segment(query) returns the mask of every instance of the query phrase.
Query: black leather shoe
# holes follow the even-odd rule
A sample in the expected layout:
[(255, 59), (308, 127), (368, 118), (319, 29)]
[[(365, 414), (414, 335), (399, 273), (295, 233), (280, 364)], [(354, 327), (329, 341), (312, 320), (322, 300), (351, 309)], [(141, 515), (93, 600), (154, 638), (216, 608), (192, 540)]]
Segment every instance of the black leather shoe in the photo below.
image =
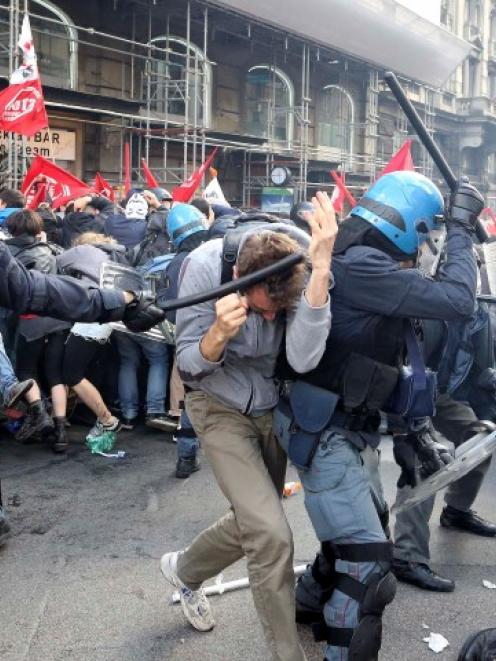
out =
[(175, 474), (176, 478), (183, 479), (189, 478), (191, 474), (201, 469), (199, 461), (197, 457), (192, 457), (190, 458), (178, 458), (176, 466), (176, 472)]
[(393, 560), (392, 571), (398, 580), (404, 582), (414, 585), (422, 589), (440, 592), (452, 592), (455, 588), (454, 582), (435, 573), (427, 564), (414, 562), (409, 562), (398, 560)]
[(440, 519), (441, 526), (454, 529), (470, 532), (477, 535), (489, 537), (496, 537), (496, 525), (493, 524), (480, 517), (473, 511), (464, 512), (456, 509), (448, 505), (442, 511)]

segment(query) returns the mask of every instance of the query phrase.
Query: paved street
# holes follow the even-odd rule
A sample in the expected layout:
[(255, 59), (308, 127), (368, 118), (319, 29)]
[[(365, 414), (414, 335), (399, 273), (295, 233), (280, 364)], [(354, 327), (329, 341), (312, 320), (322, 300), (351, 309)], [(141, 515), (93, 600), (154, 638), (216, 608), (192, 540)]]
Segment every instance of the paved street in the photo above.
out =
[[(116, 448), (129, 452), (123, 461), (91, 456), (83, 444), (83, 429), (73, 427), (71, 450), (67, 458), (56, 457), (43, 447), (23, 447), (2, 436), (0, 443), (0, 466), (5, 495), (15, 504), (8, 506), (15, 535), (0, 553), (0, 660), (7, 661), (261, 661), (268, 657), (249, 591), (245, 590), (212, 597), (218, 626), (209, 634), (197, 634), (185, 622), (179, 606), (171, 606), (172, 591), (161, 577), (157, 564), (163, 551), (181, 548), (198, 532), (225, 511), (226, 505), (207, 466), (187, 481), (174, 479), (175, 448), (163, 435), (140, 428), (134, 433), (121, 433)], [(481, 587), (484, 578), (496, 583), (496, 542), (442, 530), (438, 526), (439, 504), (433, 524), (433, 565), (458, 583), (455, 594), (437, 595), (402, 586), (385, 619), (385, 638), (381, 658), (385, 661), (421, 661), (436, 657), (453, 661), (465, 637), (474, 630), (496, 625), (496, 591)], [(304, 510), (302, 493), (285, 501), (288, 515), (294, 531), (297, 564), (311, 559), (317, 545)], [(476, 507), (482, 515), (495, 518), (496, 471), (494, 467)], [(450, 647), (440, 655), (434, 655), (421, 640), (426, 633), (423, 622), (449, 639)], [(392, 498), (397, 471), (387, 439), (383, 453), (384, 476), (388, 495)], [(322, 652), (302, 628), (301, 632), (310, 661), (322, 660)], [(244, 563), (239, 563), (224, 573), (227, 580), (246, 575)]]

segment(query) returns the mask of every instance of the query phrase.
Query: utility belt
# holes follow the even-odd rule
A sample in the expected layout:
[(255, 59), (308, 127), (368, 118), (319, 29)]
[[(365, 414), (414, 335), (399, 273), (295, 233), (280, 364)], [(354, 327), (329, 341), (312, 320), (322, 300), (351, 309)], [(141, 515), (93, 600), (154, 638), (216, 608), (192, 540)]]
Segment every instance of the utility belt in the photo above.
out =
[(380, 417), (377, 411), (369, 411), (364, 408), (346, 412), (342, 407), (342, 399), (339, 394), (302, 381), (295, 382), (282, 382), (280, 390), (280, 400), (274, 416), (274, 430), (277, 436), (287, 448), (288, 458), (298, 469), (307, 470), (310, 466), (318, 446), (321, 435), (327, 429), (334, 427), (356, 432), (364, 431), (372, 433), (378, 430)]

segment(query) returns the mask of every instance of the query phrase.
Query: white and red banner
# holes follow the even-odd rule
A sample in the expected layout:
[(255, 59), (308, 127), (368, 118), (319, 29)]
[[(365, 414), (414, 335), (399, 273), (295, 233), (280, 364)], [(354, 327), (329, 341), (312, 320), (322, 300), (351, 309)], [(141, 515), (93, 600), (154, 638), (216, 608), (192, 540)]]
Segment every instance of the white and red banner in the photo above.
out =
[(210, 168), (209, 171), (212, 178), (211, 180), (203, 192), (202, 197), (210, 204), (216, 204), (228, 207), (230, 207), (230, 205), (225, 197), (217, 177), (218, 173), (215, 168)]
[(178, 202), (189, 203), (199, 186), (205, 173), (211, 165), (217, 151), (217, 146), (204, 163), (192, 173), (193, 174), (179, 186), (175, 187), (172, 191), (173, 202)]
[(47, 184), (47, 195), (52, 201), (52, 207), (57, 208), (71, 200), (84, 195), (92, 195), (94, 190), (75, 176), (43, 157), (38, 155), (33, 161), (27, 173), (21, 188), (21, 190), (24, 194), (28, 195), (33, 184), (38, 182), (43, 179)]
[(23, 20), (20, 38), (18, 44), (23, 54), (23, 63), (17, 70), (12, 73), (9, 86), (0, 93), (0, 129), (6, 131), (13, 132), (30, 137), (39, 131), (48, 127), (48, 119), (45, 107), (31, 30), (27, 13)]

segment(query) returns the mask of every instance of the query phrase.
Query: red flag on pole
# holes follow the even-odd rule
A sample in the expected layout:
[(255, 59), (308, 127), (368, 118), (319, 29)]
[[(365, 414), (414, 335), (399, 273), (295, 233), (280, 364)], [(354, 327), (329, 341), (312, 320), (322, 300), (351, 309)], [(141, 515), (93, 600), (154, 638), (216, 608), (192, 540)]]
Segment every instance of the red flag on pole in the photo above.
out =
[(21, 188), (21, 190), (25, 195), (37, 178), (41, 175), (45, 177), (47, 182), (48, 188), (47, 193), (51, 198), (53, 208), (57, 208), (68, 201), (84, 195), (91, 195), (94, 191), (89, 186), (67, 171), (41, 156), (38, 155), (33, 161), (27, 173)]
[(23, 63), (17, 70), (12, 73), (9, 86), (0, 93), (0, 130), (13, 132), (30, 137), (39, 131), (48, 127), (48, 120), (39, 75), (28, 14), (24, 18), (21, 32), (18, 44), (23, 53)]
[(98, 193), (113, 202), (115, 201), (115, 195), (114, 191), (112, 187), (98, 171), (95, 176), (94, 187), (95, 192)]
[(181, 202), (188, 203), (194, 195), (201, 182), (204, 175), (210, 166), (217, 152), (218, 148), (216, 147), (204, 163), (192, 173), (193, 174), (179, 186), (173, 189), (172, 193), (173, 201), (176, 202)]
[(341, 213), (343, 206), (345, 198), (352, 208), (357, 204), (355, 199), (344, 183), (344, 175), (343, 178), (333, 169), (330, 173), (336, 184), (335, 189), (331, 198), (334, 208), (337, 213)]
[(392, 172), (405, 170), (410, 171), (414, 171), (414, 165), (411, 153), (411, 148), (412, 140), (407, 140), (401, 147), (392, 157), (382, 172), (379, 176)]
[(131, 166), (130, 149), (130, 145), (127, 141), (124, 146), (124, 192), (126, 196), (131, 188)]
[(149, 168), (144, 158), (142, 160), (142, 166), (145, 177), (147, 184), (148, 187), (152, 188), (156, 188), (160, 187), (155, 177)]
[(496, 213), (490, 208), (488, 207), (482, 210), (481, 215), (480, 214), (481, 219), (484, 223), (485, 228), (488, 234), (492, 236), (496, 236)]
[(35, 210), (39, 208), (40, 204), (42, 204), (46, 199), (47, 190), (48, 186), (46, 182), (40, 182), (35, 193), (27, 200), (26, 207), (31, 210)]

